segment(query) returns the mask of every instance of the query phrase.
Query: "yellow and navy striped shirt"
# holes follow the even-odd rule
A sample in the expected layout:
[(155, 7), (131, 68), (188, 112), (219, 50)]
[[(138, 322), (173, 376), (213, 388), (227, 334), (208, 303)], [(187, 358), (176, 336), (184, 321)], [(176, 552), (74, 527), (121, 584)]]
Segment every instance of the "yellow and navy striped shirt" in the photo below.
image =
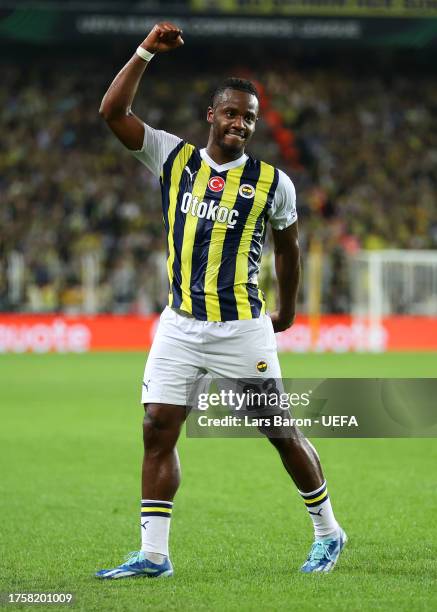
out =
[[(267, 222), (271, 217), (272, 205), (278, 186), (281, 171), (268, 164), (244, 154), (239, 165), (229, 164), (214, 167), (204, 151), (180, 139), (161, 163), (150, 163), (147, 157), (151, 149), (145, 138), (145, 146), (134, 155), (156, 172), (161, 167), (160, 178), (164, 222), (167, 235), (167, 268), (169, 284), (169, 306), (185, 312), (200, 320), (221, 321), (256, 318), (265, 312), (265, 301), (257, 281)], [(285, 228), (296, 220), (293, 189), (292, 206), (282, 214), (282, 224)], [(160, 134), (171, 135), (154, 130), (155, 134), (148, 135), (149, 139)]]

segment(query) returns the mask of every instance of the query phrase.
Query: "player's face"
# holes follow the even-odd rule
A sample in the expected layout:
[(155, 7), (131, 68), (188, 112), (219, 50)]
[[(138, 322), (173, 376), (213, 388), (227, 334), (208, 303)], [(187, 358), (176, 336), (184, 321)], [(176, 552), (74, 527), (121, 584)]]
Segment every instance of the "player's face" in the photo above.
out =
[(213, 142), (223, 150), (234, 155), (244, 151), (246, 145), (254, 133), (258, 112), (258, 102), (257, 97), (249, 93), (231, 89), (226, 89), (221, 95), (214, 107), (208, 107), (207, 121), (212, 124), (212, 130)]

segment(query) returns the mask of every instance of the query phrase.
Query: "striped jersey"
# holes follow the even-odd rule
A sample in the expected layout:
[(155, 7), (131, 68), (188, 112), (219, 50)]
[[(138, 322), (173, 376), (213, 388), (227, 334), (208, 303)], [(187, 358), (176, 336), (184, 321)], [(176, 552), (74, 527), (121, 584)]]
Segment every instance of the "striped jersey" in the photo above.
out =
[(146, 125), (142, 150), (132, 152), (134, 156), (147, 166), (160, 180), (164, 223), (167, 236), (167, 269), (169, 284), (169, 306), (205, 321), (224, 321), (256, 318), (265, 312), (265, 300), (257, 282), (267, 222), (275, 229), (284, 229), (297, 220), (295, 188), (288, 176), (273, 166), (244, 154), (238, 159), (223, 165), (216, 164), (208, 155), (205, 149), (200, 149), (169, 133), (151, 128)]

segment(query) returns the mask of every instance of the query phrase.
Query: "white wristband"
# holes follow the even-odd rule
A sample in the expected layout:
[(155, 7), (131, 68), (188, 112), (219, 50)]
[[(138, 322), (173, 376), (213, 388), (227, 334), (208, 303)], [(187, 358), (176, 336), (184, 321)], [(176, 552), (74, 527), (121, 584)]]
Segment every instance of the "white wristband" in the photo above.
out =
[(136, 52), (139, 57), (145, 61), (149, 62), (154, 56), (154, 54), (148, 51), (140, 46), (137, 47)]

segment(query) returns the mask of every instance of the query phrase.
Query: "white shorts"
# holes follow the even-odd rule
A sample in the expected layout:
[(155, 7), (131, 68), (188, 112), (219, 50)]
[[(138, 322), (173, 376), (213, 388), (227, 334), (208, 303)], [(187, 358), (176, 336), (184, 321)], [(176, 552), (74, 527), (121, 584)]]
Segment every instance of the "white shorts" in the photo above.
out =
[(276, 340), (271, 320), (267, 314), (255, 319), (220, 322), (208, 322), (182, 316), (167, 306), (161, 315), (159, 324), (145, 368), (142, 390), (142, 403), (158, 403), (186, 405), (191, 385), (201, 383), (202, 379), (259, 379), (282, 378), (277, 352)]

